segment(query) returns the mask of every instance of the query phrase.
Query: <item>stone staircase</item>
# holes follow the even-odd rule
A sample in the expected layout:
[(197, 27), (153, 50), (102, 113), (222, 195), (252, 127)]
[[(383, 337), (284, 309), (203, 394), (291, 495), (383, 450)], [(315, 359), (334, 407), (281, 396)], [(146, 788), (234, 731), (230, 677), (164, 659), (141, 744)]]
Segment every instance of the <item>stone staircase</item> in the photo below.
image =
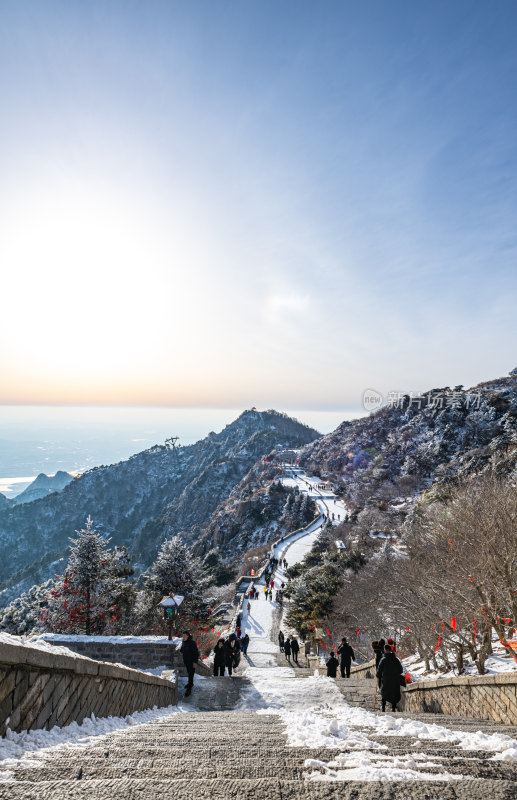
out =
[[(334, 680), (337, 687), (349, 705), (354, 706), (359, 706), (370, 711), (374, 710), (375, 685), (376, 683), (375, 678), (370, 679), (362, 678), (341, 678), (338, 669), (338, 678), (328, 680)], [(295, 673), (296, 678), (301, 678), (308, 677), (314, 674), (314, 670), (309, 668), (305, 657), (299, 656), (299, 664), (294, 663), (291, 658), (291, 663), (287, 662), (283, 653), (277, 653), (275, 657), (278, 666), (291, 666)], [(326, 675), (325, 667), (321, 666), (319, 669), (320, 674)], [(380, 710), (380, 696), (377, 698), (376, 709)]]
[[(212, 800), (221, 797), (225, 800), (343, 800), (456, 800), (467, 797), (471, 800), (516, 800), (517, 766), (513, 763), (490, 762), (487, 753), (463, 753), (452, 746), (441, 743), (426, 743), (426, 751), (450, 758), (447, 763), (447, 770), (468, 776), (465, 780), (416, 782), (363, 781), (307, 781), (305, 759), (321, 759), (327, 763), (339, 751), (327, 748), (287, 747), (283, 721), (276, 715), (263, 715), (248, 711), (213, 711), (188, 714), (178, 713), (151, 723), (108, 735), (82, 750), (55, 750), (27, 766), (13, 767), (12, 780), (0, 783), (0, 800), (171, 800)], [(401, 737), (390, 737), (379, 742), (388, 744), (391, 754), (403, 755), (412, 751), (412, 740)]]

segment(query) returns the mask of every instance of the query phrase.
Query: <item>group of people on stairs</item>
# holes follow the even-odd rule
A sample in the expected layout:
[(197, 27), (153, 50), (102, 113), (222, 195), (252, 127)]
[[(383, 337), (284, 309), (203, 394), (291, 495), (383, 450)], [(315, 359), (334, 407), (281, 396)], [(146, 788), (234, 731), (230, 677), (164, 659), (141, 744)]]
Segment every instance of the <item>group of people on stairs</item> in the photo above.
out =
[(285, 638), (283, 632), (279, 631), (278, 637), (280, 652), (284, 652), (285, 657), (288, 662), (291, 663), (291, 655), (295, 664), (299, 665), (298, 659), (298, 655), (300, 648), (297, 638), (293, 635)]
[(386, 708), (386, 703), (390, 702), (393, 713), (397, 710), (397, 705), (400, 701), (401, 697), (401, 686), (406, 686), (406, 679), (402, 662), (396, 657), (396, 643), (393, 639), (389, 639), (386, 643), (383, 638), (379, 640), (372, 642), (372, 648), (375, 654), (376, 664), (376, 676), (379, 689), (381, 693), (382, 711), (385, 712)]
[(249, 643), (249, 637), (247, 634), (239, 640), (234, 632), (226, 640), (222, 637), (218, 640), (214, 650), (213, 672), (214, 676), (224, 676), (226, 668), (230, 676), (240, 663), (241, 651), (245, 654)]
[(327, 669), (327, 676), (330, 677), (336, 678), (337, 674), (337, 667), (340, 667), (341, 678), (350, 678), (351, 663), (355, 660), (355, 655), (351, 646), (347, 641), (346, 637), (343, 638), (336, 654), (340, 657), (339, 661), (333, 652), (326, 663)]

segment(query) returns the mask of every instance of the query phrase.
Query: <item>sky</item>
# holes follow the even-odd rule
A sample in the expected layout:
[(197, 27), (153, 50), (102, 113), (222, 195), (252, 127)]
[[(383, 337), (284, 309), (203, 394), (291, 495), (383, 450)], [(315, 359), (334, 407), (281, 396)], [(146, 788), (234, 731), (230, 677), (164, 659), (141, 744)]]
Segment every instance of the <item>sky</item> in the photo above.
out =
[(517, 365), (516, 262), (517, 238), (517, 7), (514, 2), (383, 2), (240, 0), (137, 0), (2, 0), (0, 36), (0, 375), (0, 404), (83, 404), (237, 408), (358, 409), (364, 388), (405, 392), (477, 382), (506, 374)]

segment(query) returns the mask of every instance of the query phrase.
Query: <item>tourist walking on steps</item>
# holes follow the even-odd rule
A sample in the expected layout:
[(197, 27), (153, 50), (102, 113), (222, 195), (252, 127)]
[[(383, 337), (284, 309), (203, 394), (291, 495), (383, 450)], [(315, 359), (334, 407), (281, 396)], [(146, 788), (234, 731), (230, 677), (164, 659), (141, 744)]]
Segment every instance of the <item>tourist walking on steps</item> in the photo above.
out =
[(386, 644), (385, 640), (382, 638), (378, 640), (378, 649), (377, 647), (375, 658), (376, 656), (376, 669), (377, 669), (382, 658), (383, 658), (385, 645)]
[(240, 643), (243, 655), (245, 656), (247, 655), (247, 651), (250, 639), (249, 640), (249, 635), (246, 633), (241, 639)]
[(240, 645), (234, 632), (229, 637), (225, 644), (225, 662), (229, 675), (232, 676), (233, 669), (237, 667), (240, 661)]
[(251, 605), (249, 601), (247, 603), (246, 609), (248, 614), (250, 613), (251, 609)]
[(373, 650), (376, 663), (375, 666), (377, 668), (381, 659), (383, 655), (383, 644), (382, 649), (378, 640), (374, 640), (376, 641), (372, 641), (371, 646), (372, 650)]
[(193, 687), (195, 670), (199, 661), (199, 653), (198, 648), (189, 631), (184, 631), (182, 636), (183, 641), (180, 650), (182, 654), (184, 664), (187, 672), (188, 680), (186, 686), (185, 697), (190, 696)]
[(327, 676), (332, 678), (336, 678), (337, 672), (337, 668), (339, 664), (338, 660), (333, 652), (330, 657), (326, 662), (327, 670)]
[(346, 673), (346, 677), (350, 678), (351, 661), (356, 659), (353, 649), (348, 643), (346, 637), (343, 637), (341, 644), (337, 651), (337, 652), (340, 657), (340, 667), (341, 677), (344, 678)]
[(382, 699), (382, 711), (385, 712), (386, 708), (386, 702), (390, 703), (394, 713), (397, 705), (401, 698), (401, 677), (403, 673), (403, 667), (401, 662), (393, 652), (390, 645), (386, 643), (385, 648), (384, 655), (380, 662), (376, 672)]
[(297, 638), (293, 636), (290, 643), (291, 645), (291, 649), (293, 660), (297, 665), (298, 663), (298, 655), (300, 647)]
[(280, 651), (283, 652), (284, 650), (284, 635), (282, 631), (279, 631), (278, 638)]
[(288, 636), (286, 640), (285, 638), (284, 645), (284, 653), (287, 661), (290, 663), (291, 651), (291, 646), (290, 637)]
[(224, 638), (220, 638), (217, 643), (214, 649), (214, 653), (213, 672), (214, 676), (224, 676), (226, 663), (225, 656), (225, 642)]

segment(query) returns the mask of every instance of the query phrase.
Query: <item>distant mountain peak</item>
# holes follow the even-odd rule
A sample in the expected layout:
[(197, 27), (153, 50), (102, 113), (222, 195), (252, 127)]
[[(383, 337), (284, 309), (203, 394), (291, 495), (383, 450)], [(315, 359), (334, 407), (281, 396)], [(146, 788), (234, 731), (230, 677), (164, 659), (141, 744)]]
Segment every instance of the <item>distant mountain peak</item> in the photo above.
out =
[(68, 484), (74, 480), (73, 476), (63, 470), (57, 472), (54, 476), (49, 476), (42, 472), (35, 479), (26, 489), (13, 499), (18, 504), (23, 504), (44, 498), (50, 494), (62, 491)]

